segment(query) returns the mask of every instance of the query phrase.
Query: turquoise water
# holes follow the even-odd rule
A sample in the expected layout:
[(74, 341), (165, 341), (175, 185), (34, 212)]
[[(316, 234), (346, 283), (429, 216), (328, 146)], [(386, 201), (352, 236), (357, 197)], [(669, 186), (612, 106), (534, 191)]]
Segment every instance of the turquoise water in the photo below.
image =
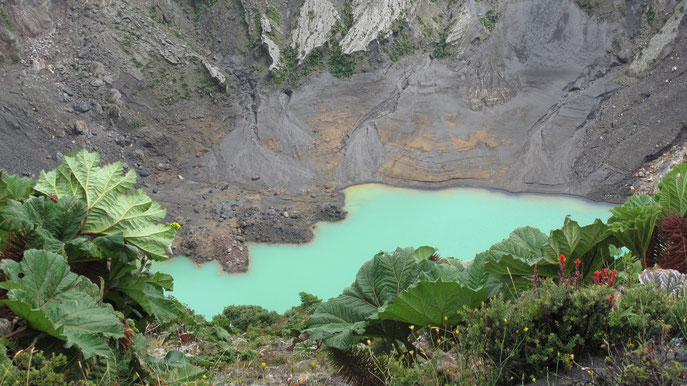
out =
[(298, 292), (305, 291), (326, 299), (335, 296), (352, 283), (359, 267), (381, 250), (392, 250), (398, 247), (430, 245), (438, 248), (441, 256), (472, 260), (475, 254), (506, 238), (513, 229), (527, 225), (535, 226), (547, 233), (552, 229), (562, 226), (564, 218), (568, 213), (583, 226), (597, 218), (608, 220), (610, 206), (568, 196), (554, 196), (525, 194), (517, 195), (479, 189), (462, 188), (433, 191), (403, 189), (374, 184), (351, 187), (345, 190), (347, 218), (339, 223), (319, 223), (314, 227), (315, 239), (306, 245), (283, 245), (249, 244), (251, 262), (249, 272), (240, 274), (225, 274), (216, 262), (207, 263), (198, 268), (189, 258), (179, 257), (155, 265), (153, 269), (172, 274), (175, 278), (173, 295), (199, 313), (209, 318), (231, 304), (257, 304), (280, 313), (299, 303)]

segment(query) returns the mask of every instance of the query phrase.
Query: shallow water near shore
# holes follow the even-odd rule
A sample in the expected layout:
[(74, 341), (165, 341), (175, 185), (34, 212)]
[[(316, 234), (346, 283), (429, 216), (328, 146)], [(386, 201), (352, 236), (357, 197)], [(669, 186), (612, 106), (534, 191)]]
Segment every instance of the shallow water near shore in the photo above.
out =
[(181, 256), (154, 265), (153, 269), (174, 275), (174, 290), (171, 294), (208, 319), (222, 311), (226, 305), (255, 304), (280, 312), (299, 304), (298, 292), (303, 291), (314, 294), (325, 300), (338, 295), (352, 283), (360, 266), (381, 250), (390, 251), (398, 247), (429, 245), (438, 248), (440, 256), (472, 260), (476, 254), (507, 237), (514, 228), (528, 225), (536, 227), (546, 233), (561, 226), (567, 214), (584, 226), (599, 218), (605, 221), (611, 215), (608, 211), (613, 205), (593, 202), (575, 197), (558, 195), (511, 194), (483, 189), (459, 188), (433, 191), (396, 188), (375, 184), (352, 186), (345, 190), (347, 218), (339, 223), (318, 223), (314, 228), (315, 237), (312, 242), (302, 245), (274, 245), (251, 243), (249, 249), (251, 262), (248, 273), (230, 274), (222, 272), (219, 263), (211, 262), (199, 267), (189, 259)]

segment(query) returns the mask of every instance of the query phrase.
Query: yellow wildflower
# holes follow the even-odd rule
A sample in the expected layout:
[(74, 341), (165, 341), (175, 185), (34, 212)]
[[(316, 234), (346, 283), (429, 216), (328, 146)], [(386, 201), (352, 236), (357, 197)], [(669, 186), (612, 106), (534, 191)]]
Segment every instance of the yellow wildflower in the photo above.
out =
[(456, 334), (460, 334), (460, 333), (459, 329), (456, 329), (455, 332)]
[(202, 377), (203, 379), (207, 379), (207, 375), (203, 375)]
[(589, 375), (593, 375), (594, 371), (593, 373), (593, 370), (589, 370), (587, 371)]
[(409, 328), (411, 331), (414, 330), (415, 326), (414, 325), (410, 325)]
[(534, 377), (532, 377), (532, 381), (533, 383), (536, 382), (536, 378)]
[(414, 350), (410, 350), (409, 353), (410, 355), (414, 355)]
[(181, 229), (181, 225), (177, 222), (175, 222), (168, 224), (168, 225), (178, 231)]
[(316, 365), (315, 362), (311, 362), (310, 365), (313, 369)]
[(574, 360), (574, 354), (570, 354), (569, 358), (570, 356), (570, 360)]
[(529, 330), (528, 327), (526, 327), (522, 330), (525, 332), (527, 332)]
[(506, 318), (504, 318), (504, 322), (507, 323), (508, 323), (508, 319)]
[(369, 339), (365, 342), (369, 345), (371, 344), (371, 340)]
[(438, 344), (441, 343), (441, 339), (437, 339), (437, 342)]
[(263, 362), (262, 361), (261, 366), (263, 369), (266, 368), (266, 364), (267, 363)]
[(448, 319), (448, 317), (446, 316), (444, 316), (444, 320), (447, 321)]

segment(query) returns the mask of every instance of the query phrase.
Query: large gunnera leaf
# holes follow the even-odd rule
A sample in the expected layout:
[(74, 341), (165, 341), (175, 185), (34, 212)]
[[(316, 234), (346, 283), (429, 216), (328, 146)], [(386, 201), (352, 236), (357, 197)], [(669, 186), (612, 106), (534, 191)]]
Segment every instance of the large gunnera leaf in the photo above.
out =
[(107, 343), (109, 338), (120, 338), (124, 336), (123, 325), (111, 306), (101, 301), (98, 287), (87, 279), (71, 272), (64, 256), (41, 250), (27, 250), (22, 261), (3, 260), (0, 267), (8, 280), (0, 285), (9, 290), (7, 294), (8, 299), (1, 302), (18, 315), (26, 320), (34, 329), (43, 331), (59, 339), (66, 341), (65, 347), (77, 346), (86, 358), (96, 355), (108, 357), (112, 355)]
[(453, 325), (460, 321), (458, 311), (464, 307), (474, 308), (487, 299), (486, 289), (482, 288), (476, 291), (456, 282), (445, 282), (440, 279), (434, 282), (421, 281), (414, 286), (401, 292), (393, 303), (379, 314), (379, 318), (385, 320), (394, 320), (409, 323), (420, 326), (436, 326)]
[(23, 202), (10, 200), (4, 208), (0, 210), (0, 228), (21, 233), (28, 241), (28, 248), (47, 249), (53, 252), (64, 254), (64, 243), (71, 241), (78, 235), (87, 211), (85, 204), (75, 197), (64, 197), (55, 202), (45, 197), (33, 197)]
[(647, 263), (647, 253), (658, 219), (661, 214), (661, 207), (652, 199), (648, 196), (634, 196), (626, 201), (624, 205), (615, 207), (611, 209), (612, 216), (608, 221), (608, 227), (615, 237), (636, 256), (641, 260), (646, 269)]
[(29, 197), (35, 183), (32, 179), (18, 176), (17, 174), (10, 175), (0, 169), (0, 209), (4, 207), (8, 200), (13, 200), (20, 201)]
[(124, 175), (121, 161), (101, 167), (98, 166), (100, 159), (98, 154), (82, 150), (65, 155), (61, 165), (56, 169), (47, 173), (43, 171), (34, 189), (46, 195), (52, 195), (58, 198), (73, 196), (83, 201), (88, 209), (88, 215), (81, 233), (95, 236), (121, 233), (126, 241), (136, 246), (152, 259), (159, 260), (166, 259), (166, 247), (172, 242), (175, 232), (173, 228), (157, 223), (165, 217), (166, 211), (142, 190), (137, 190), (132, 193), (125, 194), (135, 186), (136, 176), (132, 169)]
[(487, 288), (488, 295), (495, 295), (504, 285), (512, 291), (515, 283), (515, 289), (526, 288), (532, 284), (530, 278), (536, 264), (543, 260), (546, 254), (544, 246), (548, 243), (549, 237), (536, 228), (527, 226), (513, 230), (508, 238), (494, 245), (488, 250), (477, 255), (467, 271), (462, 282), (473, 290), (483, 287)]
[(524, 262), (531, 263), (539, 261), (545, 255), (543, 247), (549, 240), (549, 237), (538, 229), (530, 226), (515, 229), (508, 238), (492, 246), (487, 252), (492, 260), (505, 255), (510, 255)]
[(660, 192), (655, 197), (662, 208), (666, 211), (673, 211), (677, 212), (684, 217), (687, 213), (687, 164), (681, 164), (675, 166), (658, 185)]
[(581, 262), (581, 275), (585, 280), (590, 278), (593, 272), (606, 264), (612, 261), (609, 250), (609, 245), (614, 242), (613, 234), (609, 227), (601, 221), (597, 219), (592, 224), (582, 227), (575, 221), (567, 221), (562, 228), (551, 232), (550, 241), (546, 247), (548, 260), (550, 264), (557, 265), (560, 254), (566, 257), (565, 268), (568, 273), (574, 271), (574, 262), (579, 258)]
[(325, 346), (332, 347), (344, 350), (351, 346), (354, 336), (363, 334), (371, 318), (375, 318), (380, 307), (393, 303), (399, 293), (417, 281), (419, 272), (418, 265), (413, 255), (414, 250), (410, 248), (403, 249), (399, 248), (392, 254), (384, 252), (378, 254), (371, 260), (365, 263), (357, 273), (355, 282), (349, 287), (345, 289), (341, 295), (319, 305), (309, 321), (309, 327), (306, 331), (312, 339), (322, 339)]

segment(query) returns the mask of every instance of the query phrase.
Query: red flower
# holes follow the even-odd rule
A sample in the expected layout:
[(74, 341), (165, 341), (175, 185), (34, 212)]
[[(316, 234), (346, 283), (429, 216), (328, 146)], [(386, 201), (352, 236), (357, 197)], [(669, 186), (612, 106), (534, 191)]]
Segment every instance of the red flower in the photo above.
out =
[(611, 294), (610, 299), (610, 304), (612, 308), (614, 306), (615, 294)]

